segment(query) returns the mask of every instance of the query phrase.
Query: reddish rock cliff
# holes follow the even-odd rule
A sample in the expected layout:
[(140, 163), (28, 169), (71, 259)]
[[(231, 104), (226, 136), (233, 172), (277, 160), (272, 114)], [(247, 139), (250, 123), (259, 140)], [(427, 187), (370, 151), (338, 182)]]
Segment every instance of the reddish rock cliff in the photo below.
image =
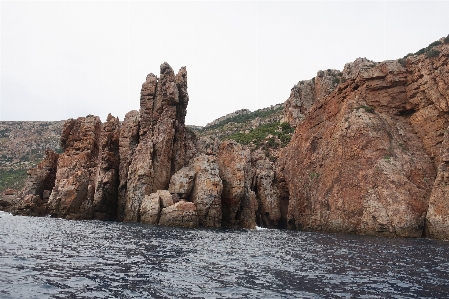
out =
[(102, 125), (100, 119), (95, 116), (89, 116), (76, 119), (70, 119), (64, 124), (63, 131), (61, 138), (61, 146), (65, 152), (59, 156), (55, 184), (49, 200), (50, 211), (53, 216), (72, 219), (91, 219), (93, 215), (92, 207), (93, 203), (97, 176), (98, 156), (100, 150), (99, 143)]
[[(53, 189), (55, 182), (56, 172), (59, 155), (51, 150), (46, 150), (44, 160), (39, 163), (36, 168), (30, 169), (27, 173), (27, 179), (24, 188), (17, 194), (13, 194), (20, 199), (18, 206), (11, 211), (15, 214), (24, 215), (43, 216), (48, 215), (49, 211), (47, 203), (52, 189)], [(13, 200), (17, 202), (17, 199)]]
[[(142, 85), (140, 105), (140, 121), (139, 142), (131, 158), (131, 162), (128, 167), (128, 175), (125, 182), (121, 181), (120, 211), (124, 208), (124, 213), (120, 212), (124, 221), (139, 221), (139, 209), (144, 197), (158, 190), (167, 189), (172, 175), (188, 163), (189, 158), (190, 137), (186, 132), (184, 121), (188, 102), (187, 85), (187, 73), (184, 66), (176, 76), (169, 64), (165, 63), (160, 66), (160, 79), (152, 74), (148, 75), (146, 80)], [(126, 169), (130, 159), (123, 162), (122, 173)], [(125, 145), (129, 141), (124, 139), (123, 149), (132, 147)], [(126, 190), (123, 189), (126, 183)], [(123, 132), (123, 136), (128, 135)]]
[(64, 125), (60, 143), (65, 152), (59, 156), (49, 151), (45, 160), (30, 172), (25, 188), (19, 192), (8, 190), (0, 204), (18, 213), (28, 215), (51, 215), (72, 219), (118, 219), (124, 221), (140, 221), (148, 224), (190, 227), (234, 227), (253, 228), (257, 225), (266, 227), (345, 232), (396, 237), (419, 237), (426, 234), (435, 238), (449, 238), (449, 205), (447, 200), (448, 158), (449, 94), (449, 44), (441, 43), (426, 54), (414, 55), (395, 61), (374, 62), (361, 57), (346, 65), (342, 72), (334, 70), (319, 71), (313, 80), (300, 81), (293, 89), (285, 105), (284, 120), (297, 127), (290, 144), (284, 149), (253, 151), (235, 142), (208, 138), (198, 138), (184, 126), (188, 101), (186, 68), (182, 67), (176, 76), (167, 62), (161, 65), (159, 78), (150, 73), (141, 87), (140, 111), (129, 111), (121, 127), (118, 119), (109, 115), (104, 125), (96, 116), (68, 120)]
[(429, 203), (429, 206), (426, 218), (427, 222), (427, 235), (433, 238), (445, 239), (449, 239), (449, 132), (446, 130), (442, 147), (437, 177), (435, 181)]
[(446, 102), (448, 98), (447, 69), (448, 45), (442, 45), (437, 48), (442, 52), (438, 57), (415, 56), (407, 58), (404, 66), (397, 61), (388, 61), (375, 64), (359, 58), (343, 72), (347, 80), (326, 98), (315, 102), (307, 116), (298, 126), (291, 142), (282, 155), (281, 162), (290, 195), (288, 214), (289, 227), (299, 229), (352, 232), (377, 235), (418, 237), (422, 235), (433, 182), (436, 175), (432, 159), (439, 159), (442, 136), (447, 124)]
[(97, 219), (108, 220), (116, 219), (117, 213), (118, 190), (119, 180), (119, 163), (120, 159), (119, 152), (119, 140), (120, 128), (119, 119), (109, 114), (106, 121), (103, 125), (99, 142), (100, 151), (98, 159), (98, 165), (95, 186), (95, 191), (92, 209), (93, 209), (93, 218)]
[(222, 214), (223, 212), (222, 223), (223, 226), (232, 227), (254, 228), (256, 224), (255, 221), (255, 212), (257, 209), (255, 194), (250, 188), (253, 175), (250, 162), (251, 162), (250, 150), (246, 148), (234, 141), (225, 141), (220, 145), (218, 155), (218, 160), (220, 176), (223, 181), (223, 191), (221, 196)]
[(290, 125), (295, 126), (305, 118), (310, 108), (316, 101), (324, 98), (332, 92), (341, 80), (342, 76), (342, 73), (336, 70), (327, 69), (327, 70), (318, 72), (316, 77), (310, 80), (299, 81), (291, 90), (290, 96), (285, 103), (284, 114), (283, 121), (288, 122)]

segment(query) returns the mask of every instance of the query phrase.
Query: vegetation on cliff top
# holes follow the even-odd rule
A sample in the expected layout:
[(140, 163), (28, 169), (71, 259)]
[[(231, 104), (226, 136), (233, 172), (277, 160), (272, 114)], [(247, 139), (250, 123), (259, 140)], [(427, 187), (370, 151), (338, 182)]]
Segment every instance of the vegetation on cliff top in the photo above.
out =
[(283, 111), (283, 105), (281, 105), (281, 106), (271, 110), (265, 109), (259, 109), (250, 113), (246, 114), (238, 115), (224, 120), (216, 124), (204, 127), (201, 131), (208, 131), (216, 129), (222, 127), (227, 124), (232, 122), (235, 123), (245, 123), (255, 119), (259, 117), (260, 118), (264, 118), (274, 114), (278, 112)]
[(21, 189), (24, 185), (27, 175), (27, 170), (22, 168), (20, 169), (0, 169), (0, 192), (2, 192), (6, 189), (8, 188), (12, 188), (17, 190)]
[[(416, 55), (427, 54), (425, 55), (429, 58), (438, 56), (440, 53), (441, 52), (435, 49), (434, 48), (434, 47), (442, 44), (443, 43), (439, 40), (438, 40), (431, 43), (426, 47), (421, 49), (418, 51), (414, 53), (410, 53), (406, 55), (403, 57), (404, 59), (410, 56)], [(449, 43), (449, 35), (444, 39), (444, 43)]]
[(252, 145), (252, 148), (256, 149), (261, 147), (262, 145), (266, 145), (267, 147), (272, 148), (285, 147), (289, 143), (291, 138), (294, 131), (294, 128), (287, 123), (282, 123), (274, 122), (261, 125), (253, 129), (246, 133), (236, 133), (231, 135), (220, 138), (222, 140), (232, 139), (241, 144), (246, 145)]

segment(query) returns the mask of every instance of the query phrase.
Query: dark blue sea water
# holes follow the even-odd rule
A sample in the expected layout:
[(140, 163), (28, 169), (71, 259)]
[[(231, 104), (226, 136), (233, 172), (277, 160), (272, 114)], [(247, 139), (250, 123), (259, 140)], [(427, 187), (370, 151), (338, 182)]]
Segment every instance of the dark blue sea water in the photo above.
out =
[(0, 298), (449, 298), (449, 242), (424, 239), (392, 239), (340, 234), (330, 234), (280, 230), (185, 229), (156, 227), (140, 224), (92, 221), (71, 221), (59, 219), (12, 216), (0, 211)]

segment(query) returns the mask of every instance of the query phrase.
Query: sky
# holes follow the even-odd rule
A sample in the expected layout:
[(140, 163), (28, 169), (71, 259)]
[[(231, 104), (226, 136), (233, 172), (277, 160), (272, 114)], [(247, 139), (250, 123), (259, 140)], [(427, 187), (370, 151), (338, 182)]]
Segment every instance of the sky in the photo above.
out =
[(186, 123), (190, 125), (204, 125), (223, 115), (244, 108), (252, 111), (286, 101), (289, 96), (290, 90), (298, 81), (310, 79), (321, 69), (342, 69), (346, 63), (362, 57), (377, 61), (400, 58), (411, 52), (415, 52), (436, 40), (449, 34), (449, 1), (222, 1), (144, 1), (0, 1), (0, 121), (53, 121), (95, 114), (105, 121), (108, 113), (123, 119), (127, 111), (139, 109), (140, 89), (148, 73), (159, 75), (159, 66), (167, 61), (176, 72), (183, 66), (187, 67), (189, 100)]

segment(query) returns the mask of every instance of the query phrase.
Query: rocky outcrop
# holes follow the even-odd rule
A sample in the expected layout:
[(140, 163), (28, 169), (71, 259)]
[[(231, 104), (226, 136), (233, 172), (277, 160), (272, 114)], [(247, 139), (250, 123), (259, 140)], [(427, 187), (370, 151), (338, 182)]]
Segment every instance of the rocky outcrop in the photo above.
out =
[(315, 101), (323, 99), (331, 93), (342, 79), (342, 73), (337, 70), (328, 69), (324, 71), (318, 71), (317, 76), (311, 79), (298, 82), (291, 90), (290, 96), (285, 103), (283, 122), (287, 122), (294, 127), (305, 118), (309, 110)]
[(196, 211), (196, 207), (194, 203), (188, 202), (182, 200), (171, 206), (162, 209), (160, 218), (159, 225), (168, 226), (172, 226), (192, 228), (199, 226), (199, 222), (198, 215)]
[(124, 221), (139, 221), (139, 209), (144, 197), (158, 190), (168, 189), (171, 176), (189, 162), (189, 150), (192, 146), (190, 141), (191, 137), (187, 134), (184, 123), (188, 101), (187, 86), (187, 73), (184, 66), (176, 76), (169, 64), (163, 63), (160, 69), (160, 79), (152, 74), (148, 75), (146, 80), (142, 85), (140, 105), (140, 120), (139, 143), (136, 148), (129, 167), (125, 193), (123, 203), (124, 201)]
[[(222, 217), (222, 225), (228, 227), (236, 227), (255, 228), (255, 206), (254, 197), (249, 194), (251, 192), (250, 188), (252, 176), (250, 161), (251, 163), (250, 151), (246, 148), (234, 141), (225, 141), (220, 146), (218, 154), (219, 173), (223, 183), (223, 190), (221, 195)], [(253, 220), (248, 224), (241, 225), (246, 220)]]
[[(439, 57), (416, 56), (407, 58), (405, 66), (397, 61), (388, 61), (373, 64), (366, 60), (360, 59), (345, 68), (343, 73), (347, 81), (324, 99), (317, 101), (310, 109), (306, 118), (298, 125), (292, 141), (281, 156), (281, 162), (289, 192), (288, 227), (298, 229), (353, 232), (373, 235), (419, 237), (423, 234), (426, 214), (433, 183), (436, 174), (432, 160), (439, 158), (440, 140), (448, 123), (443, 99), (447, 99), (447, 67), (448, 45), (441, 45)], [(427, 142), (430, 138), (433, 143)]]
[(426, 217), (427, 229), (426, 233), (429, 237), (441, 239), (449, 239), (449, 136), (448, 131), (446, 131), (442, 147), (438, 172), (429, 201), (429, 206)]
[(196, 174), (193, 188), (190, 197), (190, 201), (194, 203), (196, 207), (196, 211), (198, 215), (198, 222), (200, 227), (221, 227), (222, 213), (221, 197), (223, 186), (222, 181), (219, 175), (219, 169), (216, 157), (211, 155), (200, 155), (192, 160), (191, 165)]
[(253, 153), (251, 158), (254, 171), (253, 184), (252, 188), (255, 192), (258, 205), (257, 208), (257, 221), (259, 225), (263, 227), (276, 228), (281, 227), (281, 209), (280, 204), (281, 204), (279, 191), (275, 183), (276, 180), (275, 175), (275, 171), (273, 163), (266, 158), (264, 153), (260, 151), (257, 151)]
[(119, 154), (120, 158), (119, 167), (119, 186), (118, 191), (117, 214), (118, 220), (123, 221), (125, 217), (125, 211), (129, 168), (137, 146), (139, 143), (139, 111), (134, 110), (127, 113), (123, 122), (120, 128), (119, 147)]
[(55, 185), (49, 199), (48, 205), (52, 216), (71, 219), (93, 219), (93, 205), (97, 176), (98, 158), (100, 150), (99, 142), (100, 138), (102, 124), (98, 116), (88, 116), (75, 119), (70, 119), (64, 124), (63, 131), (61, 138), (61, 143), (64, 153), (59, 156), (56, 175)]
[[(161, 64), (160, 77), (149, 74), (141, 88), (140, 111), (128, 112), (122, 125), (110, 114), (103, 125), (96, 116), (68, 120), (62, 130), (61, 143), (64, 153), (60, 155), (48, 152), (47, 157), (36, 169), (29, 171), (26, 186), (19, 192), (11, 190), (4, 194), (0, 204), (25, 215), (51, 215), (72, 219), (115, 219), (159, 225), (190, 227), (228, 227), (253, 228), (257, 225), (267, 227), (356, 233), (394, 237), (419, 237), (425, 234), (435, 238), (449, 238), (449, 207), (447, 193), (449, 155), (448, 148), (449, 107), (448, 68), (449, 44), (433, 43), (427, 54), (409, 56), (403, 59), (376, 63), (361, 57), (346, 65), (342, 72), (334, 70), (319, 71), (314, 79), (296, 84), (285, 104), (284, 120), (296, 126), (294, 136), (286, 148), (279, 149), (288, 142), (292, 129), (288, 124), (274, 124), (265, 137), (256, 136), (259, 149), (243, 146), (234, 141), (221, 141), (212, 134), (197, 139), (194, 133), (184, 125), (188, 101), (186, 68), (182, 68), (176, 75), (167, 63)], [(249, 120), (243, 127), (247, 131), (264, 123), (267, 119), (244, 110), (220, 121), (225, 129), (234, 117)], [(278, 117), (279, 107), (264, 116)]]
[(219, 176), (218, 164), (215, 156), (209, 155), (200, 155), (192, 160), (189, 166), (184, 167), (172, 176), (168, 190), (159, 190), (156, 192), (145, 196), (140, 208), (140, 221), (146, 223), (155, 225), (193, 227), (221, 227), (222, 209), (221, 202), (222, 182)]
[[(35, 168), (28, 170), (27, 175), (28, 176), (24, 187), (20, 192), (14, 194), (18, 199), (11, 199), (10, 203), (17, 202), (17, 206), (11, 211), (15, 214), (22, 215), (44, 216), (49, 213), (47, 204), (51, 191), (54, 186), (56, 174), (56, 169), (59, 156), (58, 154), (50, 150), (46, 150), (44, 160), (39, 163)], [(9, 191), (9, 195), (13, 195), (13, 193)]]
[(342, 72), (342, 78), (345, 80), (354, 79), (358, 76), (360, 72), (365, 70), (369, 70), (376, 66), (376, 62), (370, 60), (366, 58), (357, 58), (354, 62), (346, 63)]
[(103, 124), (99, 142), (99, 150), (98, 165), (95, 184), (95, 190), (92, 208), (93, 210), (93, 218), (97, 219), (108, 220), (116, 219), (117, 213), (118, 192), (119, 178), (119, 165), (120, 161), (119, 150), (120, 125), (118, 119), (109, 114), (105, 123)]
[(56, 176), (57, 164), (59, 156), (60, 155), (50, 150), (45, 150), (45, 158), (38, 164), (36, 168), (31, 169), (27, 172), (28, 178), (24, 187), (21, 192), (25, 195), (31, 194), (39, 197), (44, 200), (48, 200), (48, 196), (54, 186)]

